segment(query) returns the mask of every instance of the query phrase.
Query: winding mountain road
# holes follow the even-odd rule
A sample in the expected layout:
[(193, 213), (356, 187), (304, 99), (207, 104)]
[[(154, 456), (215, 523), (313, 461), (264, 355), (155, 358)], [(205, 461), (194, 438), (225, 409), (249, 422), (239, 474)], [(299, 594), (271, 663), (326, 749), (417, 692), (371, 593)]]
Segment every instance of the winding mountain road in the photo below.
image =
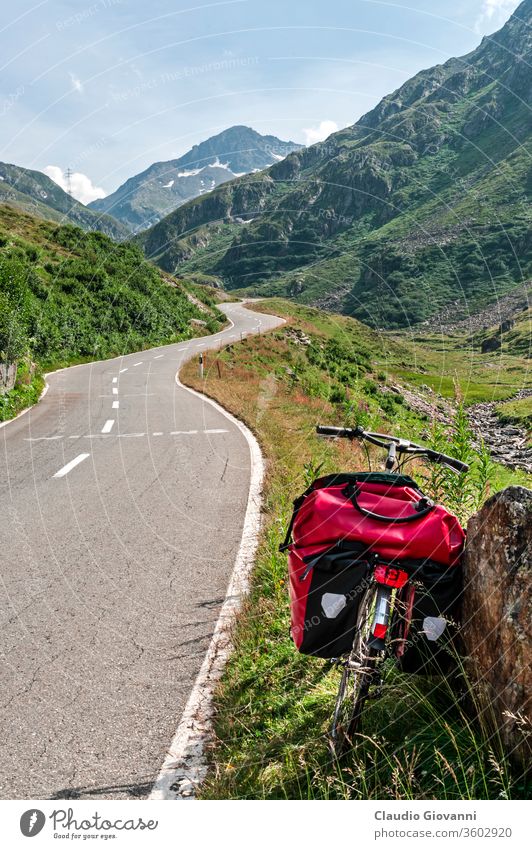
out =
[(0, 636), (1, 798), (146, 798), (158, 773), (210, 641), (240, 543), (250, 481), (250, 447), (240, 430), (222, 413), (175, 382), (176, 372), (188, 357), (248, 334), (276, 327), (282, 320), (247, 310), (240, 303), (222, 306), (234, 325), (214, 336), (59, 371), (49, 376), (49, 391), (36, 407), (0, 430)]

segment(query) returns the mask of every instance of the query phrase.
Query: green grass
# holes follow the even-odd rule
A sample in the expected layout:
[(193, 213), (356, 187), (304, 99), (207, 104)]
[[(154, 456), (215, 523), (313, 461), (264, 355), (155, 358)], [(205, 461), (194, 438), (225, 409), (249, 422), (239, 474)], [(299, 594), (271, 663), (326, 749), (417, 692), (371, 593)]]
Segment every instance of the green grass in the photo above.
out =
[[(298, 321), (308, 323), (312, 328), (334, 334), (336, 339), (347, 340), (371, 358), (372, 370), (389, 381), (411, 386), (414, 390), (427, 387), (447, 399), (453, 400), (458, 394), (466, 405), (487, 401), (500, 401), (510, 398), (523, 388), (532, 387), (529, 360), (524, 356), (503, 351), (481, 355), (478, 345), (472, 345), (465, 333), (450, 335), (405, 332), (401, 334), (377, 331), (355, 320), (328, 314), (309, 306), (297, 306)], [(262, 302), (258, 308), (283, 316), (290, 316), (294, 310), (292, 303), (277, 298)]]
[[(372, 426), (435, 440), (428, 423), (397, 402), (388, 407), (378, 387), (382, 359), (399, 359), (413, 348), (379, 335), (352, 320), (277, 301), (256, 306), (286, 316), (290, 325), (261, 338), (251, 338), (216, 355), (221, 372), (211, 356), (203, 385), (190, 364), (181, 379), (203, 390), (239, 416), (257, 433), (268, 461), (263, 530), (250, 592), (235, 630), (233, 652), (216, 695), (216, 744), (211, 759), (211, 769), (201, 792), (202, 798), (319, 799), (430, 799), (523, 798), (527, 792), (520, 777), (512, 772), (499, 738), (492, 735), (487, 715), (480, 709), (476, 721), (465, 710), (449, 680), (405, 676), (388, 665), (383, 699), (369, 704), (357, 750), (341, 764), (330, 761), (325, 736), (338, 684), (338, 673), (323, 661), (298, 655), (290, 639), (286, 556), (278, 552), (291, 511), (291, 501), (317, 472), (367, 469), (367, 461), (360, 446), (322, 442), (313, 434), (316, 422), (346, 424), (358, 419)], [(490, 464), (487, 486), (476, 460), (473, 473), (460, 487), (448, 478), (426, 481), (457, 507), (469, 513), (488, 492), (516, 481), (530, 485), (530, 477)], [(473, 453), (466, 436), (450, 435), (455, 453)], [(294, 327), (310, 337), (311, 346), (298, 345), (291, 334)], [(347, 397), (337, 390), (343, 385), (348, 387)]]
[(503, 422), (507, 422), (520, 424), (530, 429), (532, 426), (532, 395), (524, 398), (508, 402), (497, 406), (496, 410), (499, 417)]
[(44, 387), (44, 379), (39, 369), (33, 371), (27, 361), (21, 361), (18, 366), (15, 385), (13, 389), (3, 394), (0, 394), (0, 423), (14, 417), (24, 409), (31, 406), (37, 402)]

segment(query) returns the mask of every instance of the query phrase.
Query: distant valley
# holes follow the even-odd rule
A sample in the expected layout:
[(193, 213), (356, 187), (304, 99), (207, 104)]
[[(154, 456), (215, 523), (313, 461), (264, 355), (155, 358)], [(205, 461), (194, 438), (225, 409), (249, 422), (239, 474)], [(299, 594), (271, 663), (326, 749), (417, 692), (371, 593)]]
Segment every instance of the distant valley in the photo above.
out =
[(355, 124), (332, 135), (325, 141), (293, 153), (261, 173), (245, 175), (179, 207), (176, 211), (136, 238), (148, 256), (170, 273), (200, 272), (216, 276), (225, 288), (265, 296), (282, 295), (329, 310), (352, 315), (373, 326), (399, 328), (432, 320), (444, 310), (452, 309), (456, 319), (463, 319), (527, 280), (532, 274), (531, 192), (532, 188), (532, 82), (532, 0), (524, 0), (503, 28), (469, 54), (421, 72), (383, 100)]

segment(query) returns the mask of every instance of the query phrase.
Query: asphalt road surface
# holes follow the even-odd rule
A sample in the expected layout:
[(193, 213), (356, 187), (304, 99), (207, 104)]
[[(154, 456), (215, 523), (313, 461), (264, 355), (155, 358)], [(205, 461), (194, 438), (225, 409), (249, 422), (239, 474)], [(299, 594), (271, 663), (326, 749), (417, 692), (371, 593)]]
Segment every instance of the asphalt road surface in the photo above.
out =
[(240, 303), (222, 307), (234, 325), (217, 335), (50, 374), (48, 393), (34, 409), (0, 430), (0, 634), (1, 798), (131, 798), (147, 796), (160, 768), (208, 646), (224, 596), (241, 539), (250, 479), (250, 450), (243, 434), (221, 413), (175, 383), (176, 370), (190, 355), (280, 324), (280, 319), (246, 310)]

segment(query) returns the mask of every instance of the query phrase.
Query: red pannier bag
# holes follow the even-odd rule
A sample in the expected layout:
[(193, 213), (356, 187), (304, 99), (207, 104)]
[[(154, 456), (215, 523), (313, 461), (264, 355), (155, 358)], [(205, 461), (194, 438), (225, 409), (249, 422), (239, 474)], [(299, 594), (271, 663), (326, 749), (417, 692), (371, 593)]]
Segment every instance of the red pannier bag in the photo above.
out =
[(291, 614), (291, 635), (298, 650), (302, 653), (327, 658), (340, 656), (351, 649), (360, 599), (375, 565), (382, 563), (396, 565), (412, 574), (429, 562), (445, 575), (459, 564), (465, 537), (464, 532), (455, 516), (423, 495), (416, 482), (411, 477), (382, 472), (328, 475), (317, 480), (294, 503), (294, 511), (282, 550), (288, 550)]

